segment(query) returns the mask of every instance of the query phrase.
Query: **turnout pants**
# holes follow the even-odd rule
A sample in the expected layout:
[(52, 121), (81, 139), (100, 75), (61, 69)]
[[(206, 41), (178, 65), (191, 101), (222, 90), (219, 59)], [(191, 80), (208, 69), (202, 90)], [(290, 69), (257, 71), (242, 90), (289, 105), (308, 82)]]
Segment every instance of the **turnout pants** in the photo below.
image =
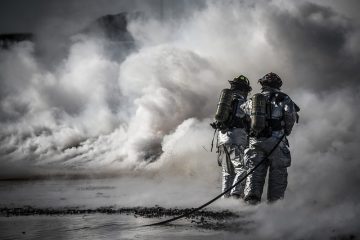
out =
[[(287, 169), (291, 164), (291, 155), (286, 143), (287, 140), (283, 140), (266, 161), (261, 164), (253, 173), (247, 177), (244, 193), (245, 193), (245, 200), (250, 201), (257, 202), (261, 201), (262, 192), (268, 170), (269, 170), (268, 187), (268, 192), (267, 197), (268, 201), (274, 201), (283, 198), (287, 185), (287, 178), (288, 176)], [(263, 160), (277, 143), (280, 138), (272, 136), (268, 138), (262, 138), (258, 139), (250, 137), (249, 146), (244, 152), (244, 161), (247, 167), (251, 169), (256, 166), (259, 162)]]
[[(243, 159), (244, 147), (240, 145), (232, 144), (224, 144), (219, 146), (218, 160), (220, 165), (222, 166), (222, 193), (229, 188), (234, 184), (246, 174), (246, 170)], [(228, 193), (223, 196), (226, 198), (231, 196), (244, 198), (244, 193), (245, 181), (234, 188)]]

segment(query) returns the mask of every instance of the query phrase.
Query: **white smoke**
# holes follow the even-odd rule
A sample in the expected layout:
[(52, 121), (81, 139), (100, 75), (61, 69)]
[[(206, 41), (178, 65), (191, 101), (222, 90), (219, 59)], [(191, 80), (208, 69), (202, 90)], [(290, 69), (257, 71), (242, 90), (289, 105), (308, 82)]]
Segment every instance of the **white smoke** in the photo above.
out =
[(104, 40), (83, 37), (73, 42), (66, 58), (51, 71), (38, 62), (31, 43), (22, 44), (0, 52), (1, 107), (0, 138), (1, 167), (0, 176), (5, 178), (44, 173), (120, 174), (142, 174), (165, 179), (176, 176), (213, 184), (217, 183), (220, 169), (216, 166), (216, 154), (208, 152), (213, 130), (208, 125), (214, 113), (220, 89), (227, 87), (227, 80), (241, 74), (249, 76), (254, 91), (259, 90), (256, 80), (269, 71), (277, 72), (284, 80), (284, 88), (301, 108), (299, 125), (295, 126), (290, 139), (292, 154), (292, 165), (289, 169), (289, 184), (285, 200), (272, 205), (260, 205), (253, 216), (260, 229), (255, 235), (260, 238), (283, 238), (322, 237), (336, 236), (340, 234), (358, 233), (359, 195), (357, 189), (359, 183), (357, 153), (360, 131), (357, 121), (359, 114), (357, 104), (360, 100), (358, 78), (358, 48), (354, 42), (358, 37), (358, 25), (328, 7), (304, 2), (299, 3), (234, 1), (225, 1), (221, 3), (210, 3), (204, 8), (175, 21), (162, 22), (155, 19), (137, 20), (130, 23), (129, 28), (139, 47), (123, 61), (109, 57)]

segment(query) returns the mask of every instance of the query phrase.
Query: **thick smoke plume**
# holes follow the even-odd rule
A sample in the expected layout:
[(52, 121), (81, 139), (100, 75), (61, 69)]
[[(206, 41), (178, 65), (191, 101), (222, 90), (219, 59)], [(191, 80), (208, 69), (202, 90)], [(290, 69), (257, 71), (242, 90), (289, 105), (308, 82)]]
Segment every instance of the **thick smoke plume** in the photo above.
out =
[(77, 36), (70, 41), (68, 53), (56, 66), (47, 67), (36, 54), (33, 43), (22, 43), (8, 50), (0, 50), (0, 132), (0, 178), (7, 178), (60, 173), (145, 174), (160, 176), (165, 179), (171, 176), (189, 177), (195, 180), (217, 184), (218, 172), (214, 154), (205, 151), (211, 141), (212, 131), (208, 125), (214, 115), (219, 91), (227, 86), (227, 80), (241, 74), (248, 75), (255, 92), (259, 89), (257, 79), (271, 71), (278, 73), (284, 82), (284, 89), (301, 108), (300, 121), (289, 138), (292, 152), (292, 165), (289, 170), (289, 184), (286, 199), (273, 205), (260, 205), (253, 216), (261, 230), (256, 232), (256, 237), (280, 239), (310, 237), (326, 237), (357, 233), (360, 194), (357, 189), (360, 183), (358, 153), (360, 141), (359, 112), (359, 46), (360, 32), (359, 19), (350, 10), (359, 7), (356, 1), (346, 1), (351, 7), (330, 1), (240, 1), (204, 2), (192, 10), (185, 5), (183, 15), (148, 18), (139, 18), (129, 22), (128, 29), (136, 41), (137, 49), (118, 58), (110, 57), (108, 40), (98, 37)]

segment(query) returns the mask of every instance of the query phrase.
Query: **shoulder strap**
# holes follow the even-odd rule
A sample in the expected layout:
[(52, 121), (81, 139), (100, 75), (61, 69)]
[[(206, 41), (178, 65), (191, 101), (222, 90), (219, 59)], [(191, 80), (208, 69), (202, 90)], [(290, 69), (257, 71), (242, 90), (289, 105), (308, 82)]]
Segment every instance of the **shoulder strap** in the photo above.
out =
[(274, 93), (276, 103), (280, 103), (281, 102), (287, 97), (288, 97), (288, 95), (282, 92), (274, 92), (273, 95)]

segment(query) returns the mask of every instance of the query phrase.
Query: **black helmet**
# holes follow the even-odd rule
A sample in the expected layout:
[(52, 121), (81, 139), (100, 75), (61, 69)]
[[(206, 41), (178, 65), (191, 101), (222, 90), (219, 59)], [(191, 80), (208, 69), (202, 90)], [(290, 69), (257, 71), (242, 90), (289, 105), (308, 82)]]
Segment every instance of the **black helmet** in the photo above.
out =
[(249, 82), (248, 78), (243, 75), (241, 75), (231, 80), (229, 80), (230, 85), (234, 88), (244, 90), (242, 91), (250, 92), (252, 89)]
[(274, 88), (280, 89), (280, 88), (282, 85), (282, 81), (280, 77), (276, 74), (272, 72), (271, 72), (267, 74), (257, 81), (262, 85), (260, 86), (268, 86)]

